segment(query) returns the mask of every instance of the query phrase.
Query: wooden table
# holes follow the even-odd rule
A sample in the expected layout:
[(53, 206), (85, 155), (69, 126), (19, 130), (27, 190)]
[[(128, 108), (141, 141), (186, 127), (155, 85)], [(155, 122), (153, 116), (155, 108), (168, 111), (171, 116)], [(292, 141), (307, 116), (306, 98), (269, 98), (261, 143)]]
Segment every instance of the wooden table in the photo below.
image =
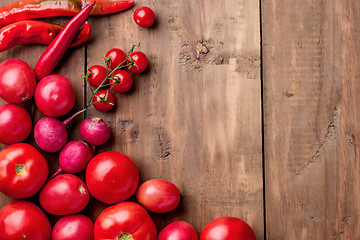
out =
[[(133, 43), (149, 57), (150, 64), (146, 73), (134, 75), (135, 83), (130, 93), (116, 95), (117, 104), (114, 111), (102, 114), (90, 107), (83, 117), (96, 116), (103, 118), (111, 124), (113, 134), (110, 141), (97, 149), (98, 153), (112, 149), (124, 152), (136, 162), (143, 181), (153, 178), (162, 178), (177, 184), (183, 197), (180, 207), (168, 214), (152, 214), (159, 230), (173, 220), (185, 220), (192, 224), (198, 232), (210, 221), (219, 216), (234, 216), (242, 218), (252, 226), (258, 239), (358, 239), (360, 235), (358, 214), (360, 210), (360, 163), (359, 159), (360, 109), (360, 67), (359, 53), (360, 47), (360, 2), (355, 0), (344, 1), (256, 0), (209, 0), (205, 1), (173, 0), (152, 1), (138, 0), (134, 8), (119, 14), (89, 18), (93, 31), (91, 38), (86, 45), (69, 50), (55, 72), (70, 78), (77, 95), (77, 101), (73, 111), (80, 110), (91, 93), (83, 80), (86, 69), (92, 65), (101, 63), (107, 50), (114, 47), (128, 50)], [(13, 57), (21, 59), (33, 67), (46, 46), (31, 45), (17, 47), (0, 54), (0, 62)], [(135, 8), (143, 5), (154, 8), (157, 19), (155, 26), (149, 29), (140, 29), (131, 19)], [(71, 140), (80, 139), (78, 132), (79, 118), (73, 122)], [(57, 154), (44, 154), (50, 162), (52, 172), (56, 170)], [(1, 195), (0, 206), (13, 200)], [(45, 20), (65, 24), (68, 18)], [(7, 5), (12, 0), (1, 0), (1, 6)], [(42, 117), (41, 113), (35, 112), (34, 121)]]

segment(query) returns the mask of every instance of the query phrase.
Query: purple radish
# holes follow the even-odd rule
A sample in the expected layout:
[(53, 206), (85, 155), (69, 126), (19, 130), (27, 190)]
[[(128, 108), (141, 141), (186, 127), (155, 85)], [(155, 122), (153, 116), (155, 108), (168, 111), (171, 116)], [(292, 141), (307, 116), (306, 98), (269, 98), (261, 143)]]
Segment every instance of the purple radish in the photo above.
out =
[(76, 173), (80, 172), (85, 169), (88, 163), (93, 156), (93, 152), (90, 146), (86, 143), (82, 141), (69, 141), (60, 152), (59, 157), (59, 162), (60, 168), (50, 177), (52, 178), (63, 172), (72, 173)]
[(34, 128), (34, 137), (37, 144), (43, 151), (53, 153), (59, 151), (66, 143), (68, 139), (68, 135), (67, 131), (66, 126), (70, 121), (85, 110), (84, 109), (69, 117), (69, 118), (62, 122), (54, 118), (50, 117), (44, 117), (39, 120), (36, 124)]
[(111, 134), (111, 128), (108, 123), (100, 118), (94, 117), (90, 117), (85, 119), (84, 119), (79, 128), (81, 137), (87, 142), (95, 146), (103, 144), (110, 138)]

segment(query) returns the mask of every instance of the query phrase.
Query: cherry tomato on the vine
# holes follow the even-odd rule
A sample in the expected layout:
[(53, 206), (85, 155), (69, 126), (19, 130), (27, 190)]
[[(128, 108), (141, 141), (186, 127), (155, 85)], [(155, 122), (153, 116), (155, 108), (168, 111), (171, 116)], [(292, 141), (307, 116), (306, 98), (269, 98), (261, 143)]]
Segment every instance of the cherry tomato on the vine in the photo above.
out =
[(111, 85), (111, 89), (116, 92), (119, 93), (124, 93), (128, 91), (129, 91), (132, 86), (133, 82), (133, 80), (131, 76), (128, 71), (122, 70), (116, 70), (111, 76), (109, 80), (109, 82)]
[(124, 63), (121, 65), (125, 65), (127, 57), (123, 50), (122, 50), (118, 48), (113, 48), (108, 51), (105, 56), (106, 59), (110, 59), (110, 60), (107, 64), (108, 67), (112, 70), (116, 68), (119, 64)]
[[(106, 68), (100, 65), (94, 65), (90, 67), (87, 73), (89, 75), (88, 80), (89, 83), (92, 87), (97, 88), (104, 80), (107, 76), (107, 73)], [(106, 80), (105, 82), (102, 84), (106, 84)]]
[(138, 8), (137, 8), (134, 13), (133, 17), (136, 24), (143, 28), (147, 28), (151, 26), (155, 21), (155, 15), (153, 11), (153, 10), (148, 7), (143, 6)]
[(9, 240), (29, 239), (46, 240), (50, 240), (51, 236), (51, 226), (49, 220), (41, 209), (33, 203), (28, 201), (15, 201), (6, 205), (1, 209), (0, 214), (0, 239)]
[(107, 90), (99, 90), (94, 96), (92, 100), (92, 102), (94, 106), (98, 111), (105, 112), (110, 110), (114, 107), (115, 103), (115, 97), (111, 91)]
[(240, 219), (235, 217), (219, 217), (206, 225), (201, 232), (200, 236), (200, 240), (224, 240), (237, 239), (256, 240), (255, 234), (251, 228), (247, 223)]
[(134, 65), (129, 68), (130, 71), (134, 73), (140, 73), (144, 71), (147, 67), (148, 63), (148, 59), (146, 55), (142, 52), (138, 51), (136, 51), (130, 54), (130, 58), (133, 60), (136, 65), (136, 66)]

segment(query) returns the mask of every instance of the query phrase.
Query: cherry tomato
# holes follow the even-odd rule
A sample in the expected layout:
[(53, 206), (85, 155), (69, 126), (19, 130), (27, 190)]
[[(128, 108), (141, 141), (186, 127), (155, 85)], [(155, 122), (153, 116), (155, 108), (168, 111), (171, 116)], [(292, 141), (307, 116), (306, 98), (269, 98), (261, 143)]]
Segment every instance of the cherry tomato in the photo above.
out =
[[(89, 75), (88, 80), (89, 83), (92, 87), (97, 88), (104, 80), (107, 76), (107, 73), (106, 68), (100, 65), (94, 65), (90, 67), (87, 73)], [(102, 84), (106, 84), (107, 81), (106, 81)]]
[(61, 116), (67, 113), (71, 110), (75, 103), (75, 94), (72, 86), (69, 80), (65, 77), (61, 75), (56, 74), (52, 74), (45, 77), (41, 79), (36, 87), (35, 92), (35, 101), (36, 105), (41, 112), (46, 115), (52, 117), (56, 117)]
[(37, 193), (46, 182), (49, 170), (46, 159), (31, 145), (26, 143), (18, 143), (5, 147), (0, 153), (0, 191), (9, 197), (21, 199), (29, 197)]
[(177, 187), (172, 183), (168, 181), (160, 179), (152, 179), (145, 182), (139, 186), (136, 197), (139, 203), (151, 212), (162, 213), (168, 212), (174, 210), (178, 205), (180, 201), (180, 193)]
[(137, 66), (134, 66), (134, 65), (129, 68), (130, 71), (134, 73), (140, 73), (144, 71), (147, 68), (148, 62), (147, 56), (142, 52), (138, 51), (136, 51), (131, 54), (130, 53), (130, 57), (134, 62)]
[(155, 21), (155, 15), (153, 11), (153, 10), (148, 7), (143, 6), (138, 8), (137, 8), (134, 13), (133, 17), (136, 24), (143, 28), (147, 28), (151, 26)]
[(56, 177), (47, 182), (40, 192), (39, 201), (40, 199), (40, 204), (45, 211), (51, 214), (56, 215), (67, 215), (74, 214), (79, 212), (85, 208), (89, 201), (90, 197), (88, 190), (86, 186), (82, 180), (76, 176), (71, 174), (64, 174)]
[(156, 240), (199, 240), (198, 234), (197, 233), (193, 226), (186, 222), (182, 221), (176, 221), (171, 223), (164, 228), (159, 232), (158, 239)]
[(133, 202), (122, 202), (115, 205), (109, 207), (103, 210), (98, 217), (95, 222), (94, 227), (94, 240), (114, 239), (149, 240), (156, 240), (157, 234), (156, 226), (151, 218), (145, 209), (138, 204)]
[(111, 89), (116, 92), (119, 93), (124, 93), (128, 91), (129, 91), (132, 86), (133, 82), (133, 80), (131, 76), (128, 71), (122, 70), (117, 70), (112, 74), (110, 80), (109, 78), (109, 82), (111, 85)]
[(36, 77), (34, 72), (28, 64), (21, 60), (17, 59), (10, 59), (5, 61), (0, 64), (0, 97), (6, 101), (10, 103), (17, 103), (24, 102), (30, 99), (34, 94), (36, 83)]
[(41, 209), (32, 202), (24, 201), (15, 201), (6, 205), (1, 209), (0, 214), (0, 239), (12, 240), (27, 239), (46, 240), (50, 240), (51, 236), (51, 226), (49, 220)]
[(125, 63), (121, 65), (123, 65), (125, 64), (127, 57), (123, 50), (122, 50), (118, 48), (115, 48), (111, 49), (106, 53), (105, 58), (109, 58), (111, 61), (106, 65), (112, 70), (116, 68), (116, 67), (122, 63)]
[(108, 151), (99, 154), (92, 158), (89, 163), (86, 170), (86, 181), (89, 191), (93, 197), (102, 202), (109, 204), (114, 204), (128, 199), (135, 193), (139, 180), (139, 172), (136, 165), (129, 157), (122, 153), (115, 151)]
[(13, 104), (6, 104), (0, 107), (0, 143), (7, 144), (7, 145), (24, 141), (29, 135), (31, 131), (32, 125), (32, 121), (28, 112), (23, 108), (17, 105)]
[(200, 240), (228, 240), (237, 239), (256, 240), (255, 234), (249, 225), (241, 219), (233, 217), (221, 217), (212, 221), (205, 226), (201, 232), (200, 236)]
[(94, 224), (91, 219), (83, 215), (79, 214), (64, 216), (57, 221), (53, 228), (52, 233), (52, 240), (69, 240), (73, 239), (80, 240), (93, 240), (94, 235), (93, 232)]
[(98, 110), (98, 111), (105, 112), (110, 110), (114, 107), (115, 103), (115, 97), (112, 92), (111, 92), (108, 90), (99, 90), (93, 97), (92, 102), (94, 106), (94, 108)]

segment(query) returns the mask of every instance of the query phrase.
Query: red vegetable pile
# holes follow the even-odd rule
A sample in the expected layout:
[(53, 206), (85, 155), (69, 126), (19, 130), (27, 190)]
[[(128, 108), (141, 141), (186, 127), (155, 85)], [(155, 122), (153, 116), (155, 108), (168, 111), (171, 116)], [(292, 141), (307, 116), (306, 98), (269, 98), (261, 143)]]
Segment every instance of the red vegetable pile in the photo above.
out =
[[(118, 151), (107, 151), (97, 154), (94, 147), (106, 143), (111, 135), (111, 126), (101, 118), (92, 117), (84, 119), (78, 129), (83, 140), (68, 141), (68, 123), (91, 106), (100, 111), (108, 111), (115, 106), (115, 94), (124, 93), (130, 90), (133, 84), (132, 73), (141, 73), (147, 68), (148, 60), (144, 52), (134, 51), (134, 45), (127, 53), (117, 48), (110, 49), (105, 55), (105, 66), (99, 65), (90, 66), (84, 78), (91, 88), (92, 94), (85, 107), (62, 122), (56, 118), (67, 114), (73, 109), (76, 96), (70, 81), (64, 76), (52, 72), (68, 48), (84, 43), (90, 36), (90, 27), (86, 20), (89, 15), (103, 15), (125, 10), (132, 5), (133, 1), (113, 1), (101, 0), (89, 2), (82, 0), (70, 0), (65, 4), (59, 4), (54, 0), (25, 0), (0, 8), (0, 22), (6, 25), (0, 31), (0, 51), (4, 51), (18, 44), (39, 43), (49, 45), (38, 61), (34, 70), (26, 63), (17, 59), (10, 59), (0, 63), (0, 97), (9, 103), (0, 107), (0, 143), (9, 145), (0, 151), (0, 192), (16, 200), (3, 207), (0, 211), (0, 239), (13, 239), (62, 240), (66, 239), (87, 240), (198, 240), (199, 236), (194, 228), (186, 221), (174, 221), (158, 232), (154, 222), (148, 212), (163, 214), (173, 211), (181, 201), (180, 192), (176, 185), (164, 179), (151, 179), (139, 184), (140, 174), (136, 165), (130, 157)], [(254, 240), (255, 236), (250, 226), (240, 219), (233, 217), (222, 217), (214, 220), (204, 227), (200, 235), (200, 240)], [(28, 101), (34, 96), (36, 108), (46, 116), (36, 122), (33, 130), (36, 144), (39, 149), (26, 142), (32, 129), (32, 120), (27, 110), (16, 104)], [(155, 22), (155, 14), (150, 8), (142, 7), (135, 11), (134, 20), (140, 27), (147, 28)], [(100, 202), (111, 205), (101, 211), (94, 222), (87, 216), (83, 215), (83, 211), (89, 202), (91, 196)], [(74, 16), (64, 27), (26, 19), (31, 18), (41, 18), (50, 16)], [(50, 178), (48, 163), (41, 151), (53, 153), (59, 152), (59, 168)], [(59, 216), (52, 228), (47, 216)], [(80, 179), (76, 173), (85, 173), (85, 179)], [(133, 196), (137, 198), (132, 201), (128, 200)]]

